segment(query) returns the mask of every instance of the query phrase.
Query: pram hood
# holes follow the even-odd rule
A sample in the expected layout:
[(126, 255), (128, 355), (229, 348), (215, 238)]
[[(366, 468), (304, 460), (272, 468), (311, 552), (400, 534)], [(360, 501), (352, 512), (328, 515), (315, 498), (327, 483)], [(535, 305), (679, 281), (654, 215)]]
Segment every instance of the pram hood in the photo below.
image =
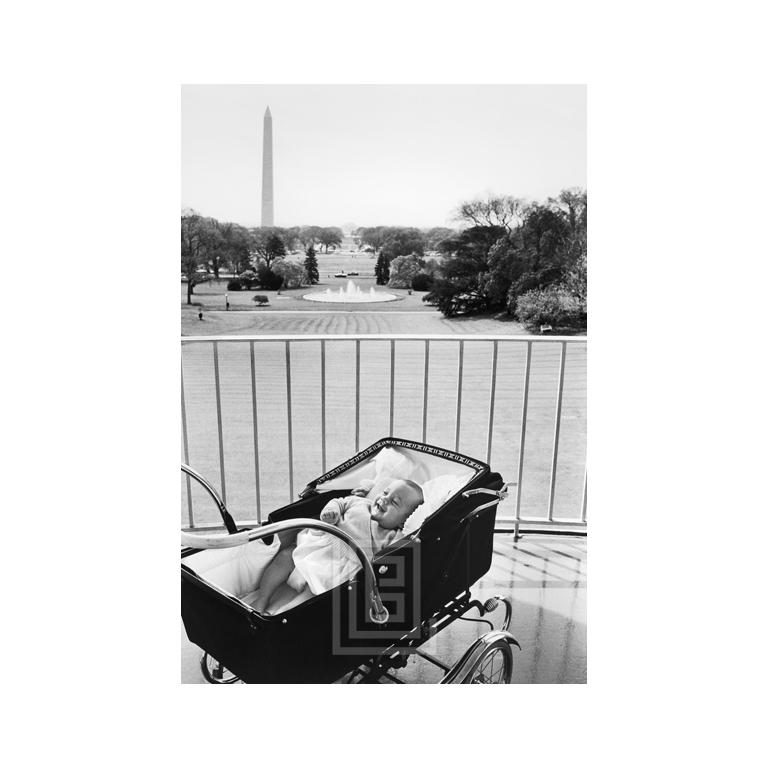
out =
[(315, 493), (355, 488), (365, 481), (374, 483), (368, 496), (373, 496), (389, 481), (395, 478), (407, 479), (419, 484), (424, 494), (424, 502), (406, 522), (405, 533), (411, 533), (416, 530), (448, 501), (461, 491), (480, 475), (490, 471), (487, 464), (459, 453), (417, 442), (388, 436), (380, 440), (308, 484), (301, 494), (302, 498)]

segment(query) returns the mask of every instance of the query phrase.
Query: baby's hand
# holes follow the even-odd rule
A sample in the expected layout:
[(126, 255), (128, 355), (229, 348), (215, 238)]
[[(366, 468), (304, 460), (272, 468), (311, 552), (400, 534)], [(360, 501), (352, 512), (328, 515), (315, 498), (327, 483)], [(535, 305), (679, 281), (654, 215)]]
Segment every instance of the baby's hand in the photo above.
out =
[(338, 509), (334, 507), (323, 509), (320, 514), (320, 521), (333, 525), (337, 524), (340, 518), (340, 514)]
[(355, 488), (351, 491), (351, 495), (362, 497), (366, 497), (369, 492), (373, 486), (373, 480), (362, 480), (360, 485)]

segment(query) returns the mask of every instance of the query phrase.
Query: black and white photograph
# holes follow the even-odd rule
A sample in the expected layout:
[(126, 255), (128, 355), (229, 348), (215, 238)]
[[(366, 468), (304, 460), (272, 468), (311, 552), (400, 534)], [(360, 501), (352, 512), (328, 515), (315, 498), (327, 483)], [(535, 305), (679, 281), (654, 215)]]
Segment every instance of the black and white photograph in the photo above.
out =
[(268, 86), (187, 84), (181, 88), (182, 177), (181, 182), (181, 683), (579, 684), (587, 682), (587, 222), (585, 85)]
[[(3, 189), (3, 545), (4, 757), (8, 766), (210, 766), (252, 760), (299, 767), (347, 760), (372, 766), (497, 763), (542, 766), (762, 766), (766, 514), (760, 483), (765, 463), (765, 177), (768, 170), (764, 26), (757, 3), (456, 2), (152, 2), (41, 2), (3, 7), (2, 185)], [(484, 692), (439, 686), (504, 685)]]

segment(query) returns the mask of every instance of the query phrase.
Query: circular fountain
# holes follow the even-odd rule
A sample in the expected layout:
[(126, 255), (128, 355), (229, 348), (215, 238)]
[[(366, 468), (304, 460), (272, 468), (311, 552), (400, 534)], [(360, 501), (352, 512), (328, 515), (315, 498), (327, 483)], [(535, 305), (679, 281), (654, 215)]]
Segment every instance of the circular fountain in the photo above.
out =
[(306, 300), (329, 303), (367, 303), (391, 301), (399, 298), (394, 294), (376, 291), (372, 285), (368, 291), (363, 290), (351, 280), (348, 280), (345, 287), (340, 287), (336, 291), (329, 288), (323, 291), (306, 294), (302, 297)]

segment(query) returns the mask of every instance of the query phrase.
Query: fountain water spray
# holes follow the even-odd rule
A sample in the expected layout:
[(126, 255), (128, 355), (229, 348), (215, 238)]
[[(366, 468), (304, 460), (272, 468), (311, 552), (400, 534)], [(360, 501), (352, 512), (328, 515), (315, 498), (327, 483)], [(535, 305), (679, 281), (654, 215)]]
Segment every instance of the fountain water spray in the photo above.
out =
[(352, 280), (348, 280), (345, 287), (340, 287), (335, 291), (329, 288), (322, 292), (317, 292), (303, 295), (304, 299), (312, 301), (331, 303), (367, 303), (392, 301), (398, 297), (394, 294), (376, 291), (372, 285), (367, 293), (357, 285)]

